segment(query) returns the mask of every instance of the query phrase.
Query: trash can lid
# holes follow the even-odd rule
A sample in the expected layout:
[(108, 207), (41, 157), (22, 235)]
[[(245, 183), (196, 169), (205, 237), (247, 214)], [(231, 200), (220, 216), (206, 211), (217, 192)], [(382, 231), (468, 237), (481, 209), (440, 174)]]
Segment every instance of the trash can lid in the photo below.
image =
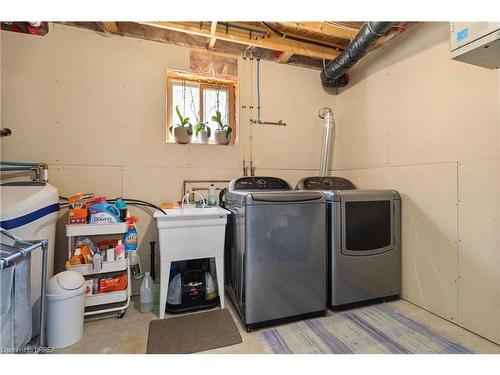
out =
[(75, 271), (63, 271), (53, 276), (49, 281), (47, 287), (47, 295), (52, 297), (59, 296), (63, 296), (68, 297), (69, 295), (73, 295), (78, 294), (79, 291), (84, 289), (83, 288), (85, 281), (84, 277), (79, 273)]

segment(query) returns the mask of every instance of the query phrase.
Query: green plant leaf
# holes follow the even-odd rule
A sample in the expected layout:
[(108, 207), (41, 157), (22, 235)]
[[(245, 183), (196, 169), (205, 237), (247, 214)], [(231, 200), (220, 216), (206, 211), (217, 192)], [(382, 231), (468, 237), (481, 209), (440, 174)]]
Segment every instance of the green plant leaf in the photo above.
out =
[(228, 126), (227, 127), (227, 128), (225, 132), (226, 134), (226, 138), (230, 139), (230, 136), (232, 132), (232, 128)]
[(211, 136), (211, 128), (205, 125), (209, 139)]
[(201, 130), (202, 132), (203, 126), (203, 125), (199, 123), (197, 124), (196, 124), (194, 128), (195, 131), (195, 135), (197, 138), (200, 132)]
[(188, 134), (191, 135), (193, 134), (193, 127), (191, 123), (189, 123), (187, 127), (188, 131)]
[(223, 124), (221, 119), (221, 115), (220, 111), (216, 111), (216, 115), (211, 117), (212, 121), (216, 122), (220, 130), (224, 131), (224, 124)]
[(182, 125), (184, 120), (183, 117), (183, 115), (182, 117), (178, 104), (176, 107), (176, 112), (180, 122), (181, 122)]
[(169, 127), (169, 131), (172, 136), (173, 136), (173, 133), (174, 125), (172, 125)]

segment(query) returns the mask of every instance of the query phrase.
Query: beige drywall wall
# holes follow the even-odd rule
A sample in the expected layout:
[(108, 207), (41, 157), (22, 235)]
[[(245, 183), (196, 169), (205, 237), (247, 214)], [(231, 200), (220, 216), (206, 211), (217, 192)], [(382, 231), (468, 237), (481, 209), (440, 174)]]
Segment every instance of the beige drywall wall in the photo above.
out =
[(499, 201), (500, 197), (499, 180), (500, 73), (451, 60), (449, 52), (449, 23), (428, 23), (417, 25), (366, 58), (353, 69), (349, 86), (334, 98), (337, 129), (333, 164), (336, 174), (350, 178), (361, 188), (388, 188), (400, 190), (403, 201), (403, 297), (408, 300), (496, 342), (500, 342), (500, 292)]
[[(229, 179), (241, 176), (243, 160), (249, 161), (252, 154), (258, 174), (282, 176), (294, 185), (300, 177), (314, 172), (319, 164), (322, 127), (316, 111), (331, 102), (331, 97), (321, 90), (318, 71), (261, 61), (262, 87), (262, 121), (284, 120), (287, 127), (249, 127), (249, 119), (255, 118), (256, 100), (256, 61), (239, 59), (239, 144), (235, 146), (165, 144), (165, 70), (170, 69), (189, 70), (189, 48), (117, 36), (106, 36), (90, 31), (51, 23), (49, 32), (44, 38), (1, 31), (1, 102), (1, 124), (12, 129), (12, 136), (1, 140), (1, 159), (28, 161), (43, 161), (49, 163), (50, 182), (60, 189), (60, 195), (67, 196), (80, 192), (92, 191), (109, 197), (124, 196), (158, 203), (180, 199), (183, 179)], [(144, 268), (149, 269), (149, 241), (156, 237), (156, 228), (148, 213), (138, 208), (132, 208), (132, 213), (139, 216), (140, 248)], [(63, 217), (59, 222), (57, 249), (58, 269), (63, 265), (66, 254)]]

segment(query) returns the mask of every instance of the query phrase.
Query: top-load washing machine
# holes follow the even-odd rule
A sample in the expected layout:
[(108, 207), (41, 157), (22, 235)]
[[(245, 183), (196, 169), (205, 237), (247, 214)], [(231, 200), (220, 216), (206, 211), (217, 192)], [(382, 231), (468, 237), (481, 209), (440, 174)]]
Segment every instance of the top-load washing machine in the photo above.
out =
[(267, 177), (243, 177), (231, 181), (226, 196), (226, 207), (231, 213), (228, 218), (225, 260), (226, 290), (247, 330), (298, 319), (325, 315), (326, 309), (326, 267), (327, 251), (325, 219), (326, 215), (326, 203), (322, 192), (294, 191), (287, 182), (279, 178)]
[(398, 296), (401, 291), (401, 200), (398, 192), (391, 190), (367, 190), (357, 189), (351, 181), (338, 177), (308, 177), (300, 180), (296, 188), (300, 190), (322, 191), (328, 203), (328, 261), (329, 265), (328, 286), (328, 305), (333, 308), (345, 307), (350, 305), (392, 298)]

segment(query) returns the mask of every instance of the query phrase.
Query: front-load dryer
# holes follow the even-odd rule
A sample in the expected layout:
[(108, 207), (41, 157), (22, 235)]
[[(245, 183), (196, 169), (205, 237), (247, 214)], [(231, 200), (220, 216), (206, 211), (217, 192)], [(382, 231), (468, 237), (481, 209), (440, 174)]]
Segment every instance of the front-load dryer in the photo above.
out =
[(399, 193), (393, 190), (369, 190), (357, 189), (351, 181), (338, 177), (308, 177), (300, 180), (296, 188), (300, 190), (321, 191), (327, 200), (328, 208), (327, 231), (328, 241), (328, 275), (327, 298), (329, 307), (334, 308), (346, 307), (354, 304), (372, 302), (397, 297), (401, 292), (401, 201)]
[(294, 320), (324, 315), (326, 310), (326, 268), (327, 250), (325, 221), (326, 217), (326, 203), (322, 192), (294, 191), (287, 182), (281, 179), (272, 177), (243, 177), (230, 182), (226, 197), (226, 207), (231, 213), (228, 219), (225, 260), (226, 290), (247, 330)]

